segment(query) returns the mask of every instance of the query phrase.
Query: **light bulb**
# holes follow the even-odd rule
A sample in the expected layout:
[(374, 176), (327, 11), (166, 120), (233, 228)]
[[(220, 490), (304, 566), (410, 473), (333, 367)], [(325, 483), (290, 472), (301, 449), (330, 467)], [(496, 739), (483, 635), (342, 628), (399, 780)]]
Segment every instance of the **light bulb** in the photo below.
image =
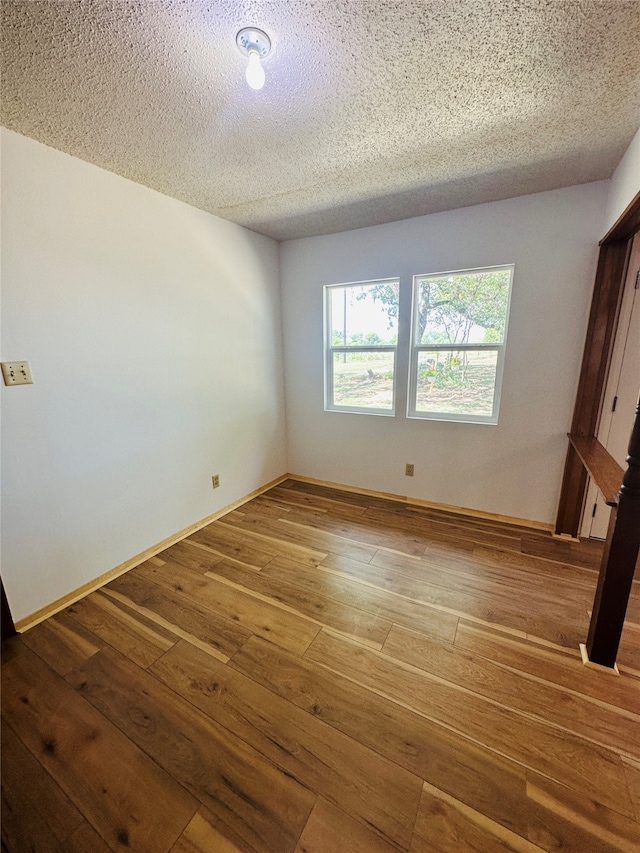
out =
[(249, 60), (246, 72), (246, 80), (249, 86), (255, 90), (259, 90), (264, 86), (265, 80), (265, 73), (260, 61), (259, 53), (255, 50), (249, 50), (248, 54)]
[(236, 44), (240, 53), (248, 59), (245, 76), (248, 85), (255, 90), (259, 90), (263, 88), (265, 81), (265, 73), (260, 61), (269, 54), (271, 47), (271, 41), (268, 35), (263, 31), (254, 27), (245, 27), (236, 34)]

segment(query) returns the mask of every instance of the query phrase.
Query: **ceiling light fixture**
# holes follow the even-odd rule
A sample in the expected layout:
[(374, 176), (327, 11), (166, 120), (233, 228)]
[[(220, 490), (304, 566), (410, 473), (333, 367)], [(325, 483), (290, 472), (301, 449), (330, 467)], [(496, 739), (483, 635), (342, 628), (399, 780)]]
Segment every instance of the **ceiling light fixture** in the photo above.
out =
[(253, 27), (242, 28), (237, 34), (236, 43), (239, 51), (249, 59), (245, 75), (248, 85), (255, 90), (259, 90), (263, 87), (265, 80), (265, 73), (260, 61), (269, 54), (271, 47), (271, 42), (267, 34), (261, 30)]

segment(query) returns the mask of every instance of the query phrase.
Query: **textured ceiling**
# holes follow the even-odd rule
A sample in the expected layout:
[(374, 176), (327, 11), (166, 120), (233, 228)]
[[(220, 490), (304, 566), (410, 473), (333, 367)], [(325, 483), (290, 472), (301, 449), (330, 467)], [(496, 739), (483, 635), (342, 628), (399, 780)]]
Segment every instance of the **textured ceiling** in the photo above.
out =
[[(2, 123), (15, 131), (276, 239), (326, 233), (610, 177), (640, 123), (640, 3), (635, 0), (292, 0), (73, 0), (69, 1), (2, 0)], [(274, 49), (264, 63), (267, 80), (262, 92), (250, 91), (244, 80), (245, 63), (234, 44), (237, 30), (248, 25), (266, 29)]]

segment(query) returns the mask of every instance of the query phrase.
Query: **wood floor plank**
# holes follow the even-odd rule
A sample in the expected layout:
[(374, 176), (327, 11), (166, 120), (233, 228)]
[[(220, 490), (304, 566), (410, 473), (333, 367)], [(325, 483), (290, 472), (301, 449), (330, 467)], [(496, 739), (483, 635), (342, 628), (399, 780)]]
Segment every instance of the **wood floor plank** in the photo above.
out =
[(455, 570), (448, 566), (443, 569), (439, 567), (441, 578), (439, 583), (445, 585), (448, 592), (454, 592), (460, 596), (461, 606), (467, 614), (478, 617), (478, 612), (469, 601), (489, 604), (490, 612), (489, 617), (482, 620), (490, 623), (516, 626), (524, 629), (526, 634), (539, 637), (558, 644), (575, 648), (586, 636), (588, 629), (587, 607), (593, 599), (593, 592), (577, 591), (548, 580), (543, 585), (533, 577), (528, 581), (515, 574), (510, 578), (490, 578), (486, 572), (481, 575)]
[(427, 563), (414, 560), (405, 559), (400, 555), (379, 551), (372, 558), (369, 569), (362, 563), (341, 561), (331, 555), (321, 563), (321, 567), (329, 568), (342, 574), (349, 574), (355, 579), (374, 586), (381, 590), (405, 597), (456, 615), (473, 617), (489, 624), (500, 624), (526, 635), (528, 626), (527, 615), (505, 595), (493, 596), (476, 591), (469, 593), (461, 589), (457, 577), (452, 585), (450, 575), (445, 572), (440, 573), (434, 577), (433, 571)]
[(226, 517), (229, 523), (242, 530), (258, 532), (272, 537), (275, 541), (276, 545), (281, 542), (304, 546), (326, 554), (330, 552), (367, 562), (377, 550), (375, 546), (356, 542), (344, 537), (310, 528), (304, 525), (291, 523), (286, 519), (271, 519), (247, 514), (241, 519)]
[(640, 759), (640, 714), (633, 716), (618, 713), (610, 706), (591, 701), (586, 697), (569, 692), (558, 686), (533, 680), (493, 662), (436, 642), (425, 636), (394, 625), (383, 647), (383, 653), (501, 704), (505, 707), (516, 709), (580, 735), (596, 743), (616, 749), (622, 744), (626, 744), (629, 751)]
[[(251, 501), (250, 506), (250, 512), (254, 515), (261, 515), (272, 519), (285, 517), (292, 509), (291, 505), (273, 497), (266, 493)], [(225, 521), (235, 518), (239, 519), (245, 515), (241, 510), (235, 510), (225, 515)]]
[(104, 590), (105, 594), (117, 593), (131, 601), (133, 606), (143, 607), (170, 623), (171, 629), (184, 639), (186, 634), (188, 639), (198, 645), (202, 644), (227, 659), (234, 654), (251, 635), (250, 631), (232, 619), (225, 618), (211, 609), (207, 609), (184, 597), (138, 575), (129, 573), (111, 582)]
[(209, 811), (202, 807), (194, 816), (172, 849), (171, 853), (255, 853), (255, 849), (251, 847), (241, 838)]
[(595, 853), (636, 853), (640, 848), (640, 824), (590, 799), (535, 773), (528, 773), (527, 794), (530, 804), (530, 824), (529, 838), (544, 849), (550, 851), (561, 850), (570, 853), (583, 853), (587, 851)]
[(305, 653), (305, 657), (356, 681), (369, 689), (404, 703), (418, 712), (476, 740), (480, 743), (576, 790), (591, 794), (601, 803), (633, 818), (633, 809), (619, 755), (582, 739), (573, 733), (561, 731), (543, 722), (528, 718), (457, 688), (415, 667), (400, 664), (375, 651), (354, 644), (344, 639), (321, 632)]
[(395, 530), (392, 526), (386, 529), (378, 522), (372, 522), (366, 515), (359, 518), (346, 519), (340, 514), (329, 511), (318, 513), (308, 508), (300, 507), (291, 511), (282, 521), (341, 537), (350, 541), (370, 545), (416, 556), (422, 556), (428, 544), (429, 540), (417, 530), (411, 533)]
[(640, 677), (640, 626), (628, 621), (624, 625), (620, 643), (617, 660), (619, 665), (633, 670)]
[(586, 611), (573, 609), (568, 605), (566, 619), (562, 621), (557, 621), (563, 618), (560, 614), (550, 618), (549, 614), (534, 613), (527, 617), (527, 637), (536, 638), (560, 646), (571, 649), (579, 648), (579, 644), (585, 641), (588, 632), (589, 620)]
[[(293, 850), (315, 800), (315, 795), (245, 742), (187, 702), (155, 678), (112, 649), (105, 648), (67, 677), (84, 697), (195, 797), (259, 853)], [(215, 665), (214, 659), (207, 658), (207, 666)]]
[(25, 645), (21, 634), (16, 634), (2, 641), (0, 659), (0, 667), (3, 667), (7, 665), (15, 658), (21, 656), (24, 652)]
[(373, 643), (379, 648), (386, 638), (391, 627), (389, 620), (325, 596), (317, 591), (304, 588), (298, 581), (305, 571), (304, 567), (298, 567), (297, 573), (285, 572), (285, 579), (268, 571), (268, 567), (259, 573), (252, 573), (223, 560), (208, 573), (206, 577), (224, 578), (244, 588), (259, 593), (267, 599), (286, 606), (322, 625), (347, 634), (365, 642)]
[(333, 803), (375, 831), (385, 840), (405, 848), (409, 846), (422, 785), (421, 779), (379, 755), (233, 669), (204, 658), (202, 653), (183, 641), (160, 659), (150, 670), (169, 687), (240, 738), (254, 747), (289, 776)]
[(412, 518), (428, 518), (439, 521), (451, 523), (457, 526), (464, 525), (483, 531), (496, 532), (511, 536), (519, 536), (525, 533), (530, 533), (532, 528), (526, 523), (487, 516), (470, 514), (461, 510), (449, 509), (445, 511), (440, 507), (407, 503), (403, 508), (403, 514)]
[(102, 592), (97, 591), (67, 608), (64, 612), (85, 627), (143, 667), (148, 666), (176, 642), (176, 637), (143, 617), (117, 604)]
[(26, 810), (16, 791), (7, 786), (3, 786), (2, 793), (0, 816), (1, 828), (0, 836), (2, 853), (7, 850), (17, 853), (56, 853), (59, 842), (51, 833), (46, 823), (39, 812)]
[(561, 562), (598, 569), (602, 560), (603, 543), (587, 539), (576, 542), (553, 539), (548, 535), (532, 533), (521, 536), (521, 553), (544, 557)]
[(192, 569), (203, 573), (207, 571), (224, 558), (221, 554), (217, 554), (210, 550), (200, 547), (192, 540), (188, 538), (177, 543), (162, 552), (158, 556), (165, 562), (177, 563)]
[[(196, 810), (196, 801), (153, 761), (25, 646), (21, 653), (2, 669), (3, 713), (13, 730), (112, 849), (119, 850), (127, 846), (142, 853), (167, 853)], [(90, 661), (106, 651), (101, 649)]]
[(443, 541), (437, 542), (430, 540), (424, 554), (424, 559), (430, 560), (448, 558), (454, 556), (462, 556), (472, 554), (475, 547), (475, 543), (470, 543), (454, 541)]
[(475, 529), (500, 532), (513, 537), (532, 530), (527, 524), (504, 520), (486, 515), (468, 513), (461, 509), (449, 508), (445, 510), (441, 506), (419, 503), (409, 501), (387, 501), (383, 504), (376, 507), (378, 509), (386, 509), (391, 514), (398, 517), (425, 521), (430, 520), (456, 525), (465, 524)]
[(337, 853), (337, 851), (348, 851), (348, 853), (397, 853), (398, 848), (390, 844), (367, 827), (350, 817), (334, 805), (321, 797), (319, 797), (295, 849), (295, 853)]
[(402, 505), (402, 502), (393, 501), (376, 495), (327, 486), (317, 483), (311, 483), (291, 478), (279, 484), (280, 488), (293, 490), (306, 494), (345, 502), (353, 506), (374, 507), (381, 507), (388, 508), (389, 506)]
[(34, 828), (42, 827), (45, 832), (39, 832), (60, 842), (64, 841), (83, 821), (82, 815), (52, 777), (24, 745), (3, 718), (1, 732), (2, 754), (2, 781), (3, 797), (7, 794), (10, 810), (17, 827), (22, 827), (22, 831), (28, 831), (33, 821)]
[(417, 529), (428, 533), (429, 538), (436, 536), (436, 542), (443, 534), (451, 541), (461, 542), (467, 538), (471, 540), (483, 537), (486, 542), (498, 542), (505, 543), (506, 547), (515, 547), (524, 529), (518, 527), (473, 516), (467, 516), (452, 512), (443, 512), (433, 508), (405, 504), (398, 506), (390, 513), (387, 507), (368, 507), (365, 517), (375, 521), (384, 527), (393, 527), (402, 531), (410, 532)]
[(622, 755), (622, 761), (630, 793), (634, 806), (636, 820), (640, 821), (640, 763)]
[[(545, 559), (484, 549), (475, 549), (468, 563), (468, 567), (461, 563), (460, 570), (472, 572), (495, 577), (498, 582), (517, 585), (533, 592), (536, 597), (540, 597), (541, 592), (564, 602), (572, 601), (586, 607), (591, 607), (597, 584), (597, 574), (595, 570), (555, 562)], [(640, 622), (640, 584), (636, 581), (633, 586), (629, 602), (628, 615), (631, 621)]]
[[(389, 554), (381, 550), (371, 561), (371, 566), (389, 572), (388, 583), (394, 576), (407, 585), (411, 579), (419, 585), (424, 583), (463, 593), (469, 593), (496, 597), (503, 600), (503, 604), (511, 604), (506, 610), (517, 611), (517, 604), (512, 601), (514, 591), (518, 593), (519, 587), (514, 581), (514, 577), (507, 572), (502, 575), (493, 567), (475, 560), (470, 552), (433, 556), (426, 555), (418, 559), (405, 559), (401, 555)], [(543, 591), (532, 576), (529, 588), (536, 589), (537, 597)], [(523, 577), (530, 577), (527, 573), (523, 573)]]
[(264, 575), (282, 583), (293, 580), (294, 585), (312, 594), (325, 596), (355, 611), (367, 613), (385, 622), (389, 627), (392, 622), (420, 629), (447, 642), (454, 639), (458, 616), (425, 604), (421, 601), (395, 595), (391, 596), (379, 588), (368, 584), (363, 584), (332, 570), (327, 570), (321, 565), (313, 569), (306, 569), (276, 557), (263, 571)]
[(640, 713), (640, 684), (628, 677), (612, 678), (606, 673), (599, 673), (581, 666), (577, 650), (565, 653), (527, 640), (509, 636), (460, 619), (454, 645), (484, 659), (494, 661), (590, 697), (635, 714)]
[[(185, 599), (235, 622), (250, 632), (269, 639), (285, 648), (302, 654), (321, 627), (303, 617), (287, 611), (214, 579), (189, 570), (184, 567), (180, 570), (175, 564), (168, 564), (144, 569), (144, 577), (166, 588), (177, 592)], [(134, 572), (140, 572), (140, 566)]]
[(494, 853), (540, 853), (543, 849), (465, 805), (458, 800), (430, 785), (425, 783), (410, 853)]
[(56, 853), (110, 853), (110, 848), (91, 826), (87, 821), (84, 821), (61, 846), (57, 848)]
[(367, 691), (345, 678), (287, 652), (255, 636), (247, 642), (228, 664), (294, 704), (443, 790), (454, 792), (463, 801), (508, 827), (526, 833), (527, 826), (524, 806), (526, 802), (525, 771), (521, 766), (424, 718), (386, 698)]
[(63, 675), (79, 665), (105, 645), (105, 641), (63, 612), (61, 612), (38, 624), (22, 634), (23, 642), (51, 666), (58, 674)]
[[(338, 493), (332, 498), (321, 497), (317, 495), (312, 495), (293, 489), (287, 489), (277, 485), (262, 496), (263, 501), (279, 502), (288, 506), (303, 507), (316, 511), (339, 513), (344, 518), (359, 518), (365, 513), (367, 506), (354, 504), (342, 499), (344, 493)], [(251, 511), (254, 510), (256, 502), (252, 501)]]
[(557, 566), (555, 577), (546, 576), (542, 584), (540, 575), (528, 570), (520, 570), (500, 564), (479, 561), (473, 555), (465, 558), (430, 559), (424, 556), (421, 561), (428, 566), (428, 574), (424, 579), (436, 584), (439, 578), (441, 584), (467, 593), (491, 596), (492, 600), (501, 601), (505, 604), (509, 603), (521, 610), (526, 603), (530, 611), (533, 605), (542, 612), (555, 615), (562, 605), (566, 606), (569, 601), (584, 611), (592, 602), (595, 587), (593, 583), (578, 585), (558, 574)]
[[(327, 555), (324, 551), (288, 541), (276, 540), (271, 536), (252, 530), (246, 530), (238, 531), (237, 527), (231, 523), (227, 523), (228, 516), (216, 522), (218, 528), (223, 530), (230, 536), (237, 537), (240, 541), (253, 543), (260, 547), (264, 547), (268, 551), (277, 550), (277, 556), (283, 556), (296, 560), (300, 565), (311, 566), (317, 565)], [(247, 518), (247, 512), (242, 517)]]
[(592, 566), (575, 565), (550, 558), (492, 548), (482, 545), (473, 547), (472, 557), (474, 561), (492, 566), (503, 566), (508, 571), (511, 566), (517, 571), (525, 571), (540, 578), (550, 578), (554, 580), (558, 578), (571, 584), (575, 587), (592, 588), (597, 581), (597, 570)]
[(266, 548), (262, 543), (256, 545), (246, 536), (239, 535), (234, 528), (215, 522), (189, 536), (191, 541), (207, 545), (224, 557), (233, 558), (259, 569), (265, 566), (278, 552), (271, 546)]
[[(425, 549), (431, 541), (454, 541), (458, 543), (494, 545), (496, 547), (520, 551), (520, 535), (504, 528), (498, 532), (486, 528), (481, 529), (470, 520), (458, 521), (450, 519), (427, 517), (413, 518), (389, 514), (386, 509), (375, 509), (369, 508), (365, 514), (364, 518), (378, 525), (386, 532), (394, 529), (407, 534), (418, 533), (425, 539)], [(423, 548), (422, 554), (426, 553)]]
[[(464, 552), (464, 557), (457, 553), (453, 555), (448, 554), (434, 558), (424, 556), (419, 558), (411, 557), (407, 555), (395, 554), (380, 550), (373, 557), (370, 563), (374, 566), (397, 573), (407, 578), (412, 578), (418, 581), (424, 581), (446, 587), (447, 572), (441, 572), (442, 568), (447, 569), (451, 566), (455, 569), (468, 565), (471, 559), (470, 552)], [(328, 566), (328, 559), (323, 563)]]

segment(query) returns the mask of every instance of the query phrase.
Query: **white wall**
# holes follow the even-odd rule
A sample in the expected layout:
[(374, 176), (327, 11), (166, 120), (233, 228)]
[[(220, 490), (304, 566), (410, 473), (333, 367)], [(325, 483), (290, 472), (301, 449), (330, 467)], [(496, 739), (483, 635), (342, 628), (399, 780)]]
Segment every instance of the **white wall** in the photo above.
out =
[[(21, 618), (286, 472), (279, 291), (278, 247), (275, 242), (11, 132), (2, 131), (3, 316), (2, 360), (29, 359), (36, 384), (2, 389), (3, 488), (2, 499), (2, 576), (15, 619)], [(214, 493), (210, 481), (219, 472), (222, 486)]]
[[(586, 329), (608, 183), (598, 183), (507, 200), (348, 232), (281, 243), (281, 281), (283, 308), (289, 471), (304, 476), (549, 523), (554, 520)], [(501, 408), (498, 426), (405, 419), (406, 383), (400, 383), (396, 418), (323, 411), (322, 289), (324, 284), (400, 276), (404, 297), (400, 312), (408, 315), (412, 274), (514, 263), (515, 269)], [(405, 462), (415, 463), (415, 478), (404, 477)], [(406, 353), (399, 353), (399, 375), (405, 375)]]
[(640, 128), (635, 135), (630, 145), (610, 180), (606, 207), (605, 220), (602, 236), (606, 234), (640, 190)]

